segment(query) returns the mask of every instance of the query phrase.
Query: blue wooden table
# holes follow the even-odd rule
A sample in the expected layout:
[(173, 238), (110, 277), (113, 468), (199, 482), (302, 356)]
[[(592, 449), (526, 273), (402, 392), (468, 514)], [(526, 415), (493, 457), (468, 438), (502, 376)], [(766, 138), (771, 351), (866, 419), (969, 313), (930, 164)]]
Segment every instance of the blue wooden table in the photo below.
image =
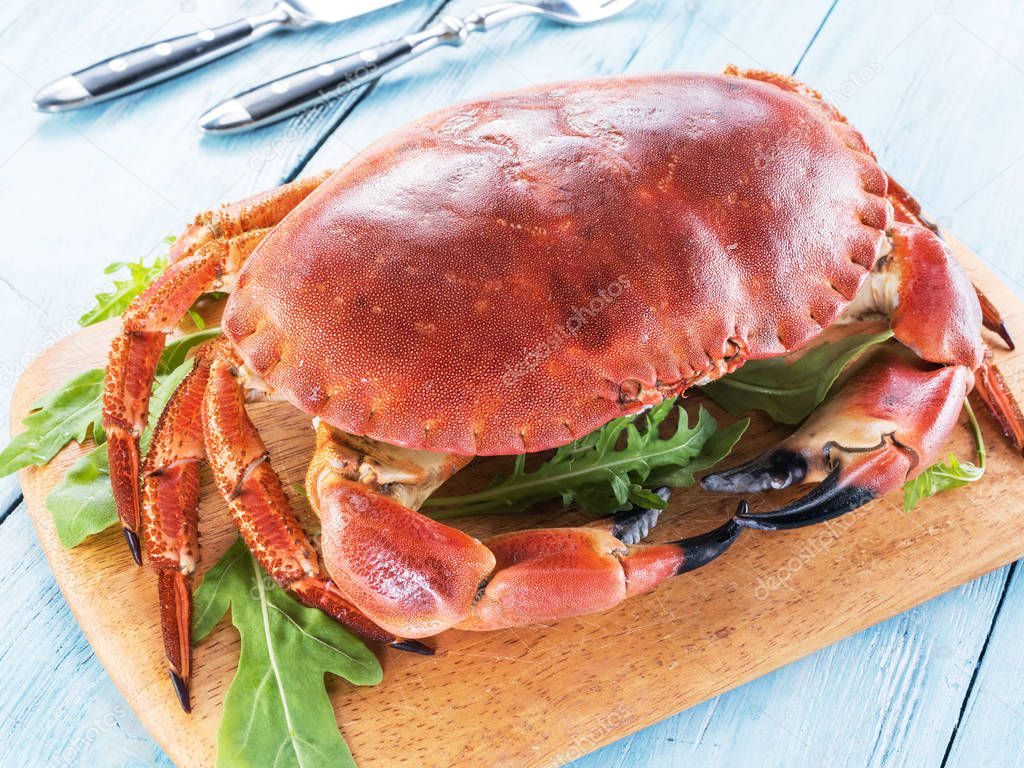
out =
[[(1024, 295), (1024, 220), (1019, 211), (1024, 185), (1024, 6), (1010, 2), (809, 0), (756, 4), (734, 0), (643, 0), (627, 15), (593, 28), (570, 30), (524, 20), (457, 50), (439, 51), (377, 85), (274, 128), (227, 139), (198, 137), (196, 116), (220, 98), (266, 78), (424, 25), (441, 12), (463, 13), (474, 5), (466, 0), (415, 0), (339, 27), (271, 40), (216, 67), (138, 95), (68, 116), (44, 117), (28, 108), (34, 90), (53, 77), (120, 49), (257, 11), (262, 3), (150, 0), (128, 4), (106, 0), (8, 0), (0, 6), (0, 319), (0, 412), (5, 414), (14, 380), (36, 354), (67, 332), (103, 283), (102, 266), (111, 261), (161, 253), (163, 236), (178, 231), (197, 210), (345, 161), (373, 139), (416, 114), (490, 91), (589, 75), (680, 69), (718, 70), (728, 62), (794, 74), (822, 90), (862, 130), (886, 167), (918, 196), (939, 222), (952, 229)], [(1024, 764), (1024, 662), (1017, 650), (1024, 628), (1024, 575), (1013, 565), (573, 763), (574, 768), (625, 766), (1012, 766)], [(0, 766), (79, 766), (169, 765), (169, 761), (141, 727), (90, 651), (47, 568), (13, 480), (0, 480), (0, 682)]]

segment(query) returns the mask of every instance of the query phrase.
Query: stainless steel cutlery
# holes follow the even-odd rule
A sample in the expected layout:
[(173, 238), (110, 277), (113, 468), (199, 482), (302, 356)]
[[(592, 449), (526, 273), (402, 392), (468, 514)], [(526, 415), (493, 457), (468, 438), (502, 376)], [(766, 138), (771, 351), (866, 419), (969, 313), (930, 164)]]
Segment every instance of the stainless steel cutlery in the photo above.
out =
[[(233, 96), (203, 113), (199, 127), (207, 133), (228, 133), (268, 124), (320, 103), (324, 103), (365, 84), (439, 46), (461, 45), (474, 33), (485, 32), (514, 19), (533, 16), (568, 25), (584, 25), (604, 20), (632, 6), (637, 0), (513, 0), (481, 6), (466, 16), (444, 15), (426, 29), (288, 74)], [(281, 0), (268, 13), (146, 45), (96, 63), (51, 82), (36, 94), (33, 105), (40, 111), (55, 112), (82, 107), (145, 88), (208, 63), (276, 32), (340, 22), (400, 2), (400, 0)]]
[(268, 12), (193, 33), (149, 44), (103, 60), (54, 81), (40, 89), (34, 99), (34, 107), (39, 111), (54, 112), (81, 107), (142, 89), (204, 65), (247, 46), (255, 41), (272, 33), (340, 22), (400, 2), (394, 0), (282, 0)]

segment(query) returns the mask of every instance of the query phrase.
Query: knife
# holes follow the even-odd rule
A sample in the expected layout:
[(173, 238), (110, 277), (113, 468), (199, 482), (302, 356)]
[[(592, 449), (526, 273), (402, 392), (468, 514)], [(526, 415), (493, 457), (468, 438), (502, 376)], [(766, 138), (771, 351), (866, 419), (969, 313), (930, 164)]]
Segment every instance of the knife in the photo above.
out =
[(399, 0), (281, 0), (268, 12), (212, 28), (146, 45), (101, 61), (51, 82), (37, 92), (33, 104), (38, 111), (55, 112), (82, 107), (139, 90), (199, 67), (240, 49), (263, 37), (278, 31), (300, 29), (326, 24), (332, 24), (396, 4)]

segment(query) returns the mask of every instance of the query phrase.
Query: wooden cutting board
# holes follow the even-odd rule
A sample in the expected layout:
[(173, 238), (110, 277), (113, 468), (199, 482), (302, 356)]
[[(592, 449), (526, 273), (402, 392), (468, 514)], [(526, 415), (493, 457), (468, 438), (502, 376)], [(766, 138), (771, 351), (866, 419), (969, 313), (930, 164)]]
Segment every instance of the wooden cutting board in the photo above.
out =
[[(1024, 459), (1011, 452), (977, 402), (990, 449), (990, 470), (980, 483), (923, 501), (911, 514), (903, 513), (899, 493), (823, 526), (786, 533), (746, 532), (727, 555), (706, 568), (681, 577), (606, 614), (562, 621), (554, 625), (482, 634), (453, 631), (438, 638), (436, 657), (384, 652), (385, 680), (379, 687), (356, 689), (336, 679), (329, 685), (338, 720), (360, 766), (536, 768), (561, 765), (614, 740), (775, 669), (1023, 556)], [(223, 697), (233, 675), (239, 650), (237, 633), (225, 620), (196, 651), (192, 716), (181, 713), (165, 674), (153, 575), (132, 565), (119, 531), (111, 529), (69, 552), (62, 548), (43, 502), (84, 449), (71, 445), (46, 467), (21, 472), (28, 510), (56, 578), (92, 647), (138, 716), (178, 766), (212, 766)], [(11, 422), (18, 426), (34, 400), (75, 373), (104, 364), (115, 321), (67, 337), (34, 362), (18, 383)], [(251, 407), (287, 488), (302, 480), (314, 437), (307, 418), (281, 403)], [(670, 539), (708, 529), (722, 522), (735, 509), (736, 499), (693, 491), (677, 492), (653, 539)], [(1016, 337), (1024, 340), (1024, 304), (961, 243), (952, 244), (973, 279), (1001, 309)], [(204, 568), (213, 563), (236, 536), (208, 477), (204, 485), (201, 525)], [(580, 523), (579, 513), (551, 510), (538, 514), (467, 521), (461, 526), (475, 535), (530, 526)], [(784, 433), (757, 417), (733, 461), (755, 454)], [(997, 360), (1018, 397), (1024, 397), (1024, 352), (1009, 353), (994, 339)], [(477, 486), (508, 463), (503, 459), (480, 460), (451, 482), (461, 489)], [(950, 447), (966, 459), (974, 448), (964, 429)], [(786, 496), (752, 498), (753, 509), (773, 508)]]

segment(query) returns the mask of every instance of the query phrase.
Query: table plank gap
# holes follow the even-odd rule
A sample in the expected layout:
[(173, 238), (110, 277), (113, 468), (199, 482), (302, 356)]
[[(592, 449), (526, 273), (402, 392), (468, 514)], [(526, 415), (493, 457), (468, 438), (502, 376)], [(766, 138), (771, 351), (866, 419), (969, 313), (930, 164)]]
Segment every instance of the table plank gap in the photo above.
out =
[(811, 37), (792, 70), (790, 74), (796, 76), (804, 60), (815, 44), (825, 27), (828, 23), (839, 1), (840, 0), (834, 0), (825, 13), (819, 25)]
[(993, 622), (973, 677), (970, 690), (964, 700), (957, 725), (947, 746), (941, 768), (972, 768), (976, 766), (998, 766), (1021, 765), (1024, 760), (1024, 743), (1021, 739), (1019, 724), (1024, 715), (1020, 703), (1024, 698), (1024, 663), (1019, 652), (1021, 634), (1024, 629), (1024, 570), (1015, 563), (1006, 583), (997, 615)]

